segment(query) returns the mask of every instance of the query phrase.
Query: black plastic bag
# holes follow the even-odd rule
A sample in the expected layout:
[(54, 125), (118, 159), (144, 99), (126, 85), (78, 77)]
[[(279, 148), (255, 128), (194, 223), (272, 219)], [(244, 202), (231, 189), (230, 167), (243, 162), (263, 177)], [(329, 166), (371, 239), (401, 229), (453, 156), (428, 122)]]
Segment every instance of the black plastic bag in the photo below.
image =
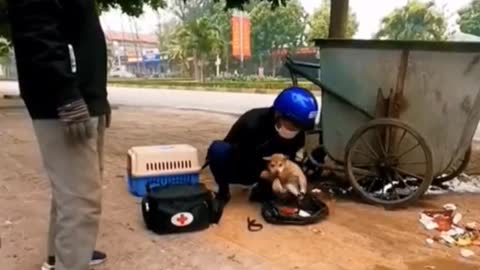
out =
[(288, 214), (282, 213), (282, 208), (287, 207), (289, 208), (293, 206), (286, 205), (278, 201), (268, 201), (263, 203), (261, 211), (262, 212), (262, 216), (267, 223), (279, 225), (307, 225), (317, 223), (324, 219), (328, 216), (329, 212), (328, 206), (317, 196), (313, 193), (308, 193), (298, 204), (292, 207), (295, 207), (308, 213), (310, 215), (305, 217), (300, 215), (299, 213), (293, 214)]

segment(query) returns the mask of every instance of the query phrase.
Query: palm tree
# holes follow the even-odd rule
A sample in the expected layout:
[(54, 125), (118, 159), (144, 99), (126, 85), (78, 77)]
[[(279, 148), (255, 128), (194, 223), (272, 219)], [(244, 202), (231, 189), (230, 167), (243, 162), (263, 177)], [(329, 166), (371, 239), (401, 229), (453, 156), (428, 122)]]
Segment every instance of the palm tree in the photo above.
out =
[(176, 59), (182, 61), (187, 65), (187, 62), (190, 57), (193, 58), (195, 74), (195, 79), (203, 81), (205, 80), (204, 71), (209, 59), (221, 53), (224, 47), (224, 42), (221, 37), (220, 29), (216, 26), (206, 17), (202, 17), (202, 18), (189, 22), (177, 29), (170, 42), (169, 47), (169, 52), (171, 59)]
[(412, 0), (405, 6), (395, 10), (388, 16), (383, 19), (380, 31), (376, 34), (376, 38), (384, 38), (398, 40), (441, 40), (445, 39), (446, 25), (446, 18), (439, 12), (433, 10), (435, 4), (433, 1), (426, 3), (419, 2), (418, 0)]
[(6, 38), (0, 37), (0, 65), (3, 67), (4, 75), (8, 77), (9, 75), (9, 70), (12, 58), (13, 53), (11, 44)]
[(167, 45), (167, 50), (169, 54), (169, 59), (176, 62), (180, 63), (182, 72), (185, 75), (190, 68), (188, 59), (189, 60), (191, 48), (190, 47), (191, 41), (189, 40), (190, 36), (187, 30), (183, 27), (178, 27), (172, 34), (169, 38), (169, 41)]

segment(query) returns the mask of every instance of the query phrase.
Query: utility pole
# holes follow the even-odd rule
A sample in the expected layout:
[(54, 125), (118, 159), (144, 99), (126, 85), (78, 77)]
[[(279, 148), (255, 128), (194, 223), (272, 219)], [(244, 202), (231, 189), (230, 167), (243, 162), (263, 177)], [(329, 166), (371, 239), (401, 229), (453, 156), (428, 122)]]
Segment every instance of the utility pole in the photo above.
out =
[[(124, 15), (120, 14), (120, 24), (121, 28), (122, 42), (120, 44), (120, 48), (122, 51), (122, 56), (126, 56), (125, 39), (125, 33), (123, 21), (123, 16)], [(122, 66), (122, 61), (120, 61), (119, 64), (119, 66)], [(128, 62), (128, 58), (127, 56), (127, 60)]]
[(146, 68), (145, 69), (145, 64), (143, 60), (143, 50), (142, 41), (140, 39), (138, 32), (138, 26), (137, 21), (138, 20), (134, 19), (135, 38), (139, 43), (140, 47), (140, 58), (142, 63), (141, 67), (142, 69), (142, 73), (144, 73)]
[[(140, 72), (140, 65), (138, 49), (138, 40), (133, 39), (134, 41), (134, 45), (136, 57), (137, 73), (138, 75)], [(132, 29), (132, 19), (129, 15), (129, 26), (132, 36), (134, 32), (134, 29)]]

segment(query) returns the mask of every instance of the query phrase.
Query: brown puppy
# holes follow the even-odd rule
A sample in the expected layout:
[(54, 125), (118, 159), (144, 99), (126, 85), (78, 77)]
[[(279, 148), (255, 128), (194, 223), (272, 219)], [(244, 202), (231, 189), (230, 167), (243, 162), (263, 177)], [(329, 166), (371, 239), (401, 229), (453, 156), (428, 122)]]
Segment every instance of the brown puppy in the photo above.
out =
[(263, 171), (260, 176), (262, 178), (268, 180), (272, 182), (272, 188), (275, 193), (280, 196), (284, 196), (290, 193), (298, 198), (302, 198), (306, 194), (307, 186), (307, 180), (305, 175), (300, 167), (286, 156), (282, 154), (273, 154), (272, 156), (263, 158), (268, 161), (268, 169)]

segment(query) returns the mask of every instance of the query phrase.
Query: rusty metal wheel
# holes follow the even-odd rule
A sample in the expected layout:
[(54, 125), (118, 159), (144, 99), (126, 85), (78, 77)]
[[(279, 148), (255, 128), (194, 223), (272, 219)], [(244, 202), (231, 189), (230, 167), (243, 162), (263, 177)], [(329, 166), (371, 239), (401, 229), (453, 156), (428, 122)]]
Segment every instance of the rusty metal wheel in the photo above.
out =
[(436, 185), (441, 185), (445, 182), (449, 181), (459, 176), (467, 167), (469, 163), (471, 156), (472, 147), (470, 146), (468, 150), (466, 152), (463, 158), (456, 163), (451, 169), (446, 171), (443, 175), (438, 177), (433, 180), (433, 184)]
[(433, 169), (432, 152), (425, 139), (416, 131), (405, 123), (395, 119), (375, 119), (356, 131), (347, 145), (345, 155), (345, 172), (354, 190), (368, 203), (377, 204), (388, 207), (400, 207), (415, 201), (426, 192), (433, 180)]

